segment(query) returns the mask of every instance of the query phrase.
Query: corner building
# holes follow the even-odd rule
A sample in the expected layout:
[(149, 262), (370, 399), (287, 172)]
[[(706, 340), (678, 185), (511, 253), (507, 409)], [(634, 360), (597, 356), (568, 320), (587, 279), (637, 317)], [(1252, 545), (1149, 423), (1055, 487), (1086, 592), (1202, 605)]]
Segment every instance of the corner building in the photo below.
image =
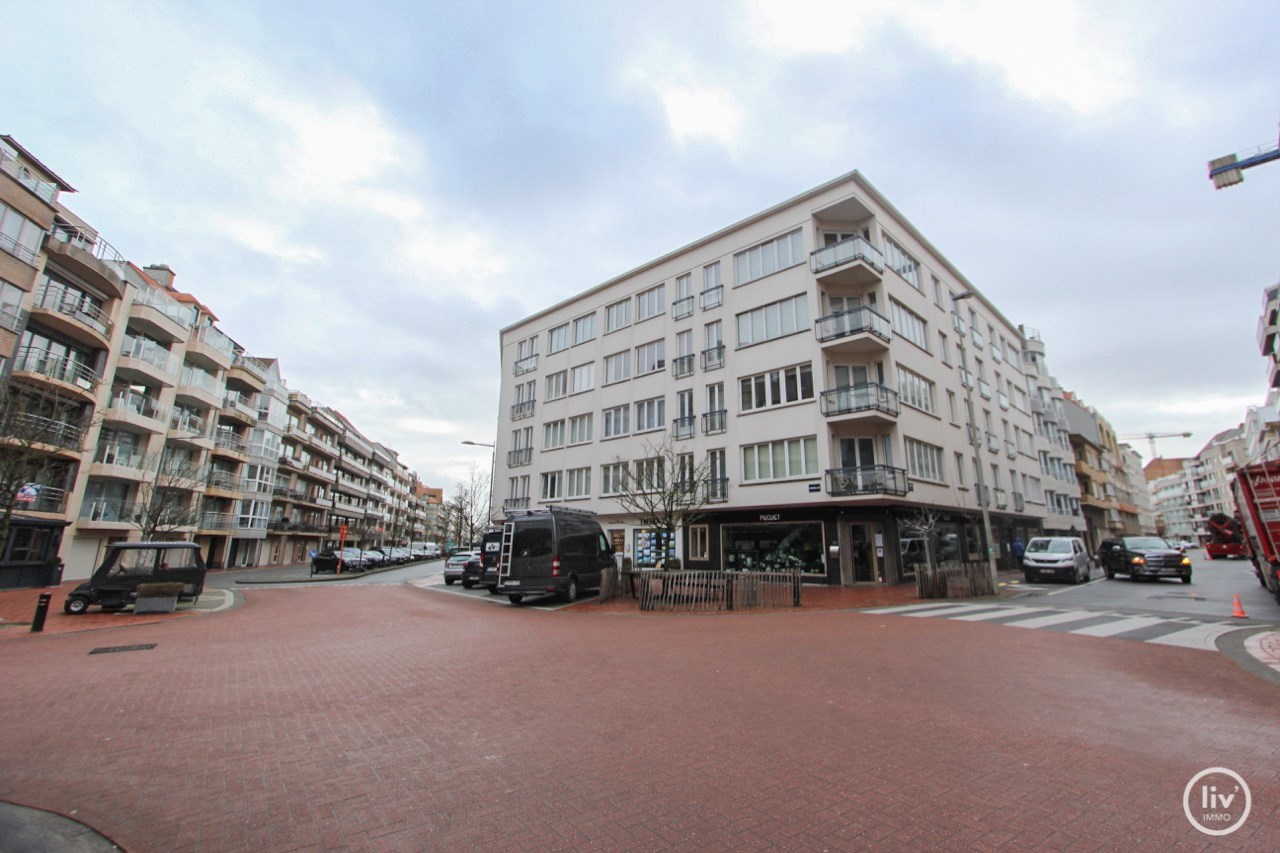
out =
[(903, 523), (931, 508), (943, 560), (985, 561), (980, 501), (986, 502), (1001, 565), (1013, 568), (1011, 541), (1038, 532), (1046, 512), (1019, 331), (858, 172), (851, 172), (501, 330), (502, 377), (492, 513), (495, 519), (514, 511), (559, 503), (597, 512), (616, 545), (638, 566), (653, 565), (664, 551), (651, 532), (636, 527), (612, 498), (624, 472), (645, 472), (657, 446), (670, 446), (688, 467), (707, 465), (705, 513), (669, 546), (687, 569), (801, 568), (809, 582), (839, 585), (909, 581), (924, 558), (920, 536)]

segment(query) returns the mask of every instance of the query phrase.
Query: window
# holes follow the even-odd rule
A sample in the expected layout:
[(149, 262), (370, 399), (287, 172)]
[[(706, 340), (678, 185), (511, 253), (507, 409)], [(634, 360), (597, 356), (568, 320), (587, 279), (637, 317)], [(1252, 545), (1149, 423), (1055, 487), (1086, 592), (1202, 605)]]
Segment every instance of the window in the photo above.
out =
[(701, 298), (701, 305), (704, 310), (719, 306), (723, 301), (723, 288), (720, 269), (720, 262), (717, 261), (703, 268), (704, 280)]
[(736, 284), (741, 285), (798, 264), (805, 261), (801, 229), (789, 233), (735, 255), (735, 270)]
[(633, 465), (635, 488), (639, 491), (656, 491), (662, 487), (664, 480), (663, 458), (654, 458), (636, 460)]
[(939, 332), (940, 357), (943, 364), (947, 366), (951, 366), (948, 337), (945, 333)]
[(609, 384), (626, 380), (630, 378), (630, 350), (606, 356), (605, 361), (605, 383)]
[(582, 344), (595, 338), (595, 325), (596, 315), (593, 313), (582, 317), (578, 318), (573, 321), (573, 341), (574, 345)]
[(636, 375), (639, 376), (665, 369), (665, 340), (658, 340), (636, 347)]
[(920, 279), (918, 262), (902, 247), (886, 235), (884, 235), (884, 256), (886, 265), (893, 269), (901, 275), (914, 287), (919, 291), (922, 287)]
[(615, 495), (622, 492), (627, 469), (627, 464), (623, 462), (606, 464), (601, 466), (601, 495)]
[(911, 476), (941, 482), (943, 481), (943, 452), (941, 448), (907, 437), (904, 440), (908, 472)]
[(605, 439), (629, 434), (629, 405), (622, 405), (602, 411), (603, 427), (603, 436)]
[(594, 388), (594, 362), (593, 362), (571, 368), (570, 373), (570, 393), (575, 394), (590, 390)]
[(567, 485), (566, 498), (581, 498), (590, 496), (590, 467), (567, 470)]
[(943, 307), (942, 287), (940, 281), (936, 276), (932, 276), (932, 283), (934, 294), (934, 301), (936, 306), (940, 308)]
[(809, 320), (807, 309), (807, 299), (803, 293), (795, 296), (748, 311), (737, 315), (738, 333), (738, 346), (742, 347), (773, 339), (807, 329)]
[(637, 402), (635, 406), (636, 412), (636, 433), (655, 430), (663, 428), (665, 424), (665, 400), (662, 396)]
[(550, 375), (546, 378), (546, 399), (553, 400), (566, 396), (568, 375), (567, 371), (560, 371)]
[(964, 458), (962, 453), (956, 452), (954, 456), (956, 475), (956, 485), (961, 488), (965, 488), (964, 469)]
[(685, 274), (676, 278), (675, 285), (675, 300), (672, 304), (672, 314), (674, 319), (680, 319), (692, 315), (694, 308), (694, 299), (692, 291), (692, 274)]
[(568, 339), (569, 327), (567, 323), (552, 329), (548, 332), (548, 345), (547, 350), (549, 354), (561, 351), (568, 348)]
[(592, 441), (592, 429), (593, 415), (589, 413), (583, 415), (575, 416), (569, 419), (569, 444), (580, 444)]
[(818, 474), (818, 461), (816, 435), (746, 446), (742, 447), (743, 461), (742, 476), (744, 482), (772, 480), (814, 475)]
[(934, 383), (915, 373), (899, 365), (897, 372), (898, 389), (901, 402), (931, 414), (935, 413), (935, 406), (934, 401), (935, 387)]
[[(35, 222), (27, 218), (5, 204), (0, 203), (0, 248), (33, 266), (37, 264), (39, 249), (45, 235), (44, 230)], [(90, 249), (82, 244), (81, 248)]]
[(637, 295), (636, 300), (637, 307), (636, 312), (638, 321), (662, 314), (664, 309), (664, 295), (665, 285), (659, 285)]
[(629, 325), (631, 321), (631, 300), (629, 298), (606, 307), (606, 332), (611, 332)]
[(928, 351), (928, 334), (926, 321), (900, 303), (895, 300), (890, 300), (891, 306), (891, 324), (894, 332)]
[(563, 447), (565, 435), (565, 424), (564, 420), (558, 420), (544, 424), (544, 449), (553, 449)]
[(562, 498), (563, 479), (560, 471), (541, 474), (541, 496), (542, 500), (557, 500)]
[(740, 387), (741, 411), (746, 412), (758, 409), (813, 399), (814, 395), (811, 364), (807, 363), (739, 379)]
[(705, 561), (709, 559), (709, 525), (689, 525), (689, 552), (687, 556), (691, 560)]
[(956, 404), (957, 400), (956, 395), (953, 391), (949, 390), (947, 392), (947, 397), (948, 413), (951, 423), (958, 424), (957, 409)]

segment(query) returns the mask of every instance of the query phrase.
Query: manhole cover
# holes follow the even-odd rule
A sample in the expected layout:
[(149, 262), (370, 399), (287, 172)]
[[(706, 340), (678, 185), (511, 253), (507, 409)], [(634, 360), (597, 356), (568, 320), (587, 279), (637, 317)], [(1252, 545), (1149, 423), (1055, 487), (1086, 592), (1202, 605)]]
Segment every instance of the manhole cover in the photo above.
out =
[(158, 645), (155, 643), (140, 644), (95, 648), (89, 652), (90, 655), (114, 653), (153, 649)]

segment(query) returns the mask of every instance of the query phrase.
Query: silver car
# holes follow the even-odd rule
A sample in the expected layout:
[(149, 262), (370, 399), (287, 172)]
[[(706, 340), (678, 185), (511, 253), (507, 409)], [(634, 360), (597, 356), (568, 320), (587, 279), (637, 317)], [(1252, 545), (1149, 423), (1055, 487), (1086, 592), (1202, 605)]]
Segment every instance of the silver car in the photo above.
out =
[(1089, 581), (1091, 569), (1090, 557), (1082, 539), (1078, 537), (1034, 537), (1026, 544), (1022, 564), (1025, 580), (1032, 584), (1043, 578), (1065, 580), (1073, 584)]

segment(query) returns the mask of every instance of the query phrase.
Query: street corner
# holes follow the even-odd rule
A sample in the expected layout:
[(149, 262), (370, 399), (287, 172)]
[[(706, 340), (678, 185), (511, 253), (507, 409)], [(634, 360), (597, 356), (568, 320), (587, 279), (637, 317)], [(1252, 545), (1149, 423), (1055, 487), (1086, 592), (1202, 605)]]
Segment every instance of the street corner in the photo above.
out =
[(1273, 627), (1254, 629), (1244, 626), (1237, 630), (1223, 634), (1216, 639), (1216, 649), (1243, 669), (1265, 680), (1280, 684), (1280, 632)]
[[(60, 587), (0, 591), (0, 640), (31, 636), (35, 634), (62, 634), (109, 628), (130, 627), (174, 620), (195, 615), (215, 613), (232, 609), (243, 604), (243, 597), (231, 590), (209, 589), (204, 591), (196, 602), (181, 602), (173, 613), (159, 613), (137, 614), (130, 608), (114, 611), (96, 611), (73, 615), (65, 613), (62, 608), (68, 591), (75, 586), (74, 582)], [(42, 593), (51, 596), (41, 631), (31, 631)]]
[(1252, 658), (1280, 675), (1280, 632), (1268, 630), (1249, 635), (1244, 640), (1244, 649)]

